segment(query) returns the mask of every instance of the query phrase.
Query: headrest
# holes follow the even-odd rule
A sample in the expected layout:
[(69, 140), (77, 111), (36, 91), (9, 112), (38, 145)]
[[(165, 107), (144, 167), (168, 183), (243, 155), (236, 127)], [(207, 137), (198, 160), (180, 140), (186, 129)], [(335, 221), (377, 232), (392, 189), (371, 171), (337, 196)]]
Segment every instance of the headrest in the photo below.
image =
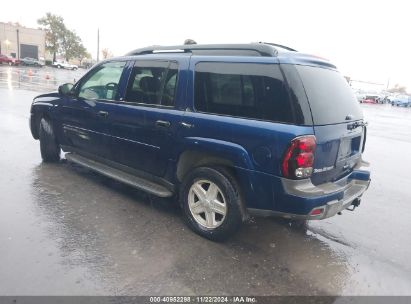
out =
[(139, 84), (141, 89), (145, 92), (156, 92), (158, 89), (160, 85), (160, 81), (157, 78), (149, 76), (142, 77)]

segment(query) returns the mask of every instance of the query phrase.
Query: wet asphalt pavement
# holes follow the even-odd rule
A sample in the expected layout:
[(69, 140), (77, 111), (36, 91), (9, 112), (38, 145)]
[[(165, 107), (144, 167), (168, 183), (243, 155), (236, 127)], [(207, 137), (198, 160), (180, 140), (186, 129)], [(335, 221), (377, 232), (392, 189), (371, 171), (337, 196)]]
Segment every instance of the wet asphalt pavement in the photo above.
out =
[(184, 225), (178, 208), (173, 201), (153, 199), (138, 191), (63, 160), (60, 164), (42, 164), (38, 142), (32, 138), (28, 126), (29, 110), (32, 98), (42, 90), (55, 88), (57, 84), (81, 75), (85, 71), (70, 72), (47, 68), (34, 72), (42, 80), (30, 87), (25, 80), (27, 69), (0, 67), (0, 295), (260, 295), (411, 295), (411, 162), (411, 108), (395, 108), (388, 105), (362, 105), (369, 127), (367, 147), (364, 158), (371, 163), (372, 184), (364, 196), (360, 207), (354, 212), (344, 211), (343, 215), (321, 221), (311, 222), (304, 228), (297, 228), (280, 219), (255, 219), (246, 224), (236, 236), (224, 243), (213, 243), (194, 234)]
[(75, 83), (87, 70), (81, 68), (75, 71), (59, 69), (46, 66), (41, 68), (28, 66), (20, 66), (16, 67), (2, 66), (0, 63), (0, 88), (15, 89), (22, 89), (40, 92), (47, 92), (57, 90), (58, 86), (64, 83)]

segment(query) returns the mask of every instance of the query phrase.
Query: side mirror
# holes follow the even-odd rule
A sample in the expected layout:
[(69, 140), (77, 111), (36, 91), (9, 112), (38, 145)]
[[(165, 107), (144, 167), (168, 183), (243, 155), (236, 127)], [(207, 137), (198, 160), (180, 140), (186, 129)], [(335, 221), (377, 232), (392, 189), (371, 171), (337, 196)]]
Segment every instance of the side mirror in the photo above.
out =
[(58, 91), (60, 95), (69, 95), (74, 85), (71, 83), (66, 83), (64, 84), (59, 86)]

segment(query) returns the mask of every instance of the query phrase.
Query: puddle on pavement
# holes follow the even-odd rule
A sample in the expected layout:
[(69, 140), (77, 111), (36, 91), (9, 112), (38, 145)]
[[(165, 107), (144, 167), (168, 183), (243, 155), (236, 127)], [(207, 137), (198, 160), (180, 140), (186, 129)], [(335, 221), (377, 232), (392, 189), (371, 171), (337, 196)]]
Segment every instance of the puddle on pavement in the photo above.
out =
[(73, 83), (79, 79), (87, 70), (70, 71), (68, 70), (59, 70), (48, 67), (39, 68), (35, 67), (4, 67), (0, 66), (0, 88), (6, 88), (10, 90), (17, 89), (22, 89), (40, 92), (56, 91), (59, 85), (66, 83)]

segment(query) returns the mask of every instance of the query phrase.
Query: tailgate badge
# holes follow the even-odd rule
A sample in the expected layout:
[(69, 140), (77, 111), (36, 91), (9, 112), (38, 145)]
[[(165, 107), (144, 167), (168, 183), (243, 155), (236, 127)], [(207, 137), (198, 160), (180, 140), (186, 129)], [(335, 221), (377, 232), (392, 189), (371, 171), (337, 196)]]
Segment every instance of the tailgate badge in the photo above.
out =
[(328, 171), (333, 169), (335, 167), (333, 166), (328, 166), (330, 167), (326, 167), (315, 169), (312, 171), (315, 173), (319, 173)]

